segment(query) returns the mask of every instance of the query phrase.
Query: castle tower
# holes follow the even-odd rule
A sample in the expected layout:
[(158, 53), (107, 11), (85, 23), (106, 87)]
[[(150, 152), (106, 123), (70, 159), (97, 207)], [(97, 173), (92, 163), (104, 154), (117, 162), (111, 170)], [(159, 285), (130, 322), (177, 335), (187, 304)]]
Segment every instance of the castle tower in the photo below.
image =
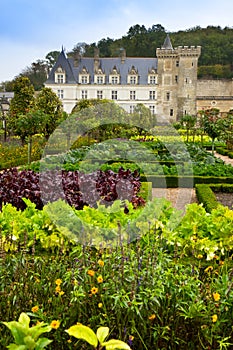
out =
[(201, 51), (201, 47), (187, 46), (175, 48), (172, 45), (168, 34), (162, 47), (156, 49), (156, 54), (158, 61), (158, 93), (157, 97), (158, 105), (157, 111), (158, 121), (164, 122), (168, 121), (173, 122), (177, 120), (186, 114), (192, 115), (196, 115), (196, 97), (197, 75), (197, 67), (198, 61)]

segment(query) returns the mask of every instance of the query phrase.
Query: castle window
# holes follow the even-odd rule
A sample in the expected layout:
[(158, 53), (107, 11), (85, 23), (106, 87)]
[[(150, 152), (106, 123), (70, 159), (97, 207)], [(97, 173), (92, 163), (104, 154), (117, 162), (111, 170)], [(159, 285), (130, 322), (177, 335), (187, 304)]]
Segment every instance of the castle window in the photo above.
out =
[(64, 97), (64, 90), (59, 90), (61, 89), (57, 90), (57, 96), (61, 99), (65, 98)]
[(81, 93), (81, 98), (83, 99), (87, 99), (87, 90), (82, 90)]
[(101, 90), (97, 90), (97, 99), (103, 99), (103, 91)]
[(130, 84), (134, 85), (138, 83), (138, 73), (135, 67), (133, 65), (128, 74), (128, 78), (127, 80), (128, 84)]
[(149, 99), (151, 100), (155, 100), (156, 98), (156, 92), (154, 91), (149, 91)]
[(170, 99), (170, 92), (166, 92), (166, 100), (169, 101)]
[(170, 116), (173, 116), (174, 113), (173, 109), (170, 109)]
[(150, 111), (152, 115), (155, 115), (155, 107), (156, 106), (152, 105), (150, 106), (149, 107)]
[(57, 77), (57, 83), (63, 84), (64, 82), (64, 74), (58, 74)]
[(130, 76), (130, 80), (129, 83), (133, 85), (136, 84), (137, 84), (137, 77), (135, 76)]
[(112, 100), (117, 100), (117, 91), (113, 90), (115, 91), (112, 91)]
[(119, 77), (117, 76), (112, 76), (111, 79), (111, 84), (118, 84), (119, 82)]
[(130, 100), (135, 100), (136, 98), (136, 91), (130, 91)]
[(61, 84), (65, 83), (65, 69), (64, 71), (62, 67), (58, 67), (55, 73), (55, 82), (59, 84)]
[(99, 84), (103, 84), (104, 82), (104, 77), (102, 76), (97, 76), (96, 79), (96, 83)]
[(153, 75), (152, 75), (150, 76), (149, 77), (149, 84), (153, 85), (157, 84), (157, 76)]
[(88, 76), (81, 76), (81, 84), (88, 84), (89, 80), (88, 82)]
[(134, 112), (135, 106), (134, 105), (130, 105), (130, 114), (133, 114)]
[(176, 61), (176, 67), (179, 67), (179, 61)]
[(178, 83), (178, 75), (175, 75), (175, 83)]

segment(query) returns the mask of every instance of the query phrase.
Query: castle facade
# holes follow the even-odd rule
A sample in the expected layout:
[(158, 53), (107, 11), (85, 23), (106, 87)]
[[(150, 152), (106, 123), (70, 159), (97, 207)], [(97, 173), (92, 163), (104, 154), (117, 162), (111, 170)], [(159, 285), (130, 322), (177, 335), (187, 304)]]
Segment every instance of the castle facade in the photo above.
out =
[(45, 85), (53, 90), (62, 101), (64, 110), (69, 114), (77, 102), (83, 99), (106, 99), (113, 100), (131, 114), (140, 102), (150, 109), (152, 114), (156, 114), (158, 121), (166, 120), (173, 123), (186, 114), (195, 115), (198, 110), (213, 107), (228, 110), (233, 107), (233, 85), (232, 81), (223, 82), (211, 80), (197, 80), (198, 59), (201, 53), (201, 46), (193, 47), (181, 46), (173, 48), (168, 34), (163, 45), (156, 50), (156, 58), (127, 57), (126, 52), (122, 48), (120, 57), (110, 58), (100, 58), (98, 49), (95, 50), (94, 57), (81, 57), (67, 58), (62, 49), (57, 61), (51, 71)]

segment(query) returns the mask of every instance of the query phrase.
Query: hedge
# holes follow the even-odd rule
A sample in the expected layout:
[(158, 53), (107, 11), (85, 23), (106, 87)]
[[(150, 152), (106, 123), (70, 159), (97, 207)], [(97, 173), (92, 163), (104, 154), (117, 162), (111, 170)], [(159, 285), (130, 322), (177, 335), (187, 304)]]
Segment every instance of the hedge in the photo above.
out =
[(216, 208), (219, 204), (215, 195), (218, 192), (233, 193), (233, 185), (231, 184), (227, 184), (221, 183), (223, 184), (208, 184), (210, 185), (204, 184), (198, 184), (195, 186), (196, 190), (196, 195), (199, 203), (203, 203), (203, 205), (207, 212), (211, 212), (211, 210)]

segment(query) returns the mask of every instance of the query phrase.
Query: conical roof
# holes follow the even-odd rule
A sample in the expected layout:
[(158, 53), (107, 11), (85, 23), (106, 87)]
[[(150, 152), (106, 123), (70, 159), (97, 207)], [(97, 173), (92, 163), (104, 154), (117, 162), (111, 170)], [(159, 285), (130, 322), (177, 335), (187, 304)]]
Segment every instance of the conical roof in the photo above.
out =
[(162, 49), (168, 49), (173, 50), (173, 49), (169, 35), (168, 33), (167, 35), (164, 42), (162, 46)]

